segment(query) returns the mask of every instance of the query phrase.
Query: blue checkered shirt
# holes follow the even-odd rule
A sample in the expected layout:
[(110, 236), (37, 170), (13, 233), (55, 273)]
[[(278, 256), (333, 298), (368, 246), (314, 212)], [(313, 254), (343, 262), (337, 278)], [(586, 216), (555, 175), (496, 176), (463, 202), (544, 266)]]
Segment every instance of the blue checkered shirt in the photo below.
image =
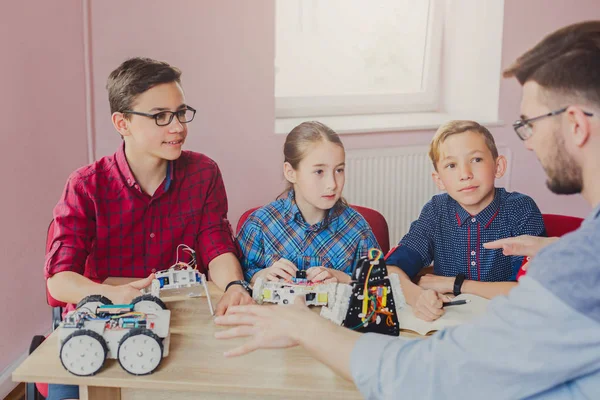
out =
[(472, 216), (446, 193), (434, 196), (424, 207), (418, 219), (412, 223), (409, 231), (402, 239), (397, 247), (391, 250), (386, 259), (388, 265), (395, 265), (401, 268), (412, 278), (424, 267), (434, 263), (434, 274), (452, 277), (463, 272), (468, 279), (489, 282), (514, 280), (524, 257), (504, 256), (501, 249), (490, 250), (483, 248), (483, 243), (509, 237), (524, 235), (545, 236), (545, 229), (541, 213), (534, 201), (528, 196), (514, 192), (508, 192), (502, 188), (496, 188), (494, 201), (477, 215)]
[(322, 221), (310, 226), (302, 216), (294, 200), (294, 192), (290, 191), (287, 197), (279, 199), (253, 212), (245, 222), (237, 238), (243, 254), (242, 265), (245, 277), (248, 281), (260, 270), (268, 267), (283, 257), (292, 262), (302, 271), (315, 266), (321, 266), (343, 271), (348, 274), (352, 273), (360, 257), (365, 256), (370, 248), (380, 248), (370, 227), (364, 218), (355, 210), (340, 202), (330, 210)]

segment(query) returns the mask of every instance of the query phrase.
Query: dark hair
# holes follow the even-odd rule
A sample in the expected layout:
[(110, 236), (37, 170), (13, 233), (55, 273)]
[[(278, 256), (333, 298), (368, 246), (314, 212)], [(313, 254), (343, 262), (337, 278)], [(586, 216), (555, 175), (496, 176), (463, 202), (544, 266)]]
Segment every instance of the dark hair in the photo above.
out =
[(547, 36), (540, 42), (517, 59), (515, 63), (505, 70), (503, 74), (504, 77), (515, 77), (522, 84), (528, 81), (534, 81), (544, 88), (562, 95), (580, 97), (600, 106), (600, 21), (586, 21), (564, 27)]
[(175, 82), (180, 83), (181, 71), (165, 62), (153, 60), (149, 58), (135, 57), (125, 61), (109, 75), (107, 85), (111, 114), (115, 112), (122, 112), (131, 109), (137, 96), (159, 84)]

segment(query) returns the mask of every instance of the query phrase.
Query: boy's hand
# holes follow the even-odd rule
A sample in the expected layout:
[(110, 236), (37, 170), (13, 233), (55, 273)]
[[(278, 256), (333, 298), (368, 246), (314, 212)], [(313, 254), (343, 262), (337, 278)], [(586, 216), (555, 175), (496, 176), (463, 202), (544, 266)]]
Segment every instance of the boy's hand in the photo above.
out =
[(145, 278), (122, 285), (111, 287), (110, 291), (107, 297), (115, 304), (129, 304), (135, 298), (142, 295), (141, 290), (151, 285), (152, 281), (155, 277), (155, 273), (153, 273)]
[(452, 300), (448, 297), (433, 290), (427, 289), (421, 291), (420, 295), (417, 298), (415, 304), (412, 305), (413, 311), (416, 317), (426, 321), (433, 321), (441, 317), (444, 313), (443, 302)]
[(450, 277), (439, 276), (431, 274), (426, 274), (420, 278), (418, 285), (424, 289), (430, 289), (442, 294), (449, 293), (453, 292), (454, 278)]
[(288, 260), (283, 258), (282, 258), (275, 262), (269, 267), (259, 272), (264, 279), (268, 281), (279, 281), (281, 278), (287, 281), (291, 281), (291, 279), (296, 277), (296, 271), (298, 270), (295, 264)]
[(489, 249), (502, 249), (504, 255), (509, 256), (513, 255), (516, 256), (526, 256), (533, 257), (544, 247), (557, 241), (558, 237), (542, 237), (526, 235), (522, 235), (520, 236), (507, 238), (485, 243), (483, 245), (484, 248)]

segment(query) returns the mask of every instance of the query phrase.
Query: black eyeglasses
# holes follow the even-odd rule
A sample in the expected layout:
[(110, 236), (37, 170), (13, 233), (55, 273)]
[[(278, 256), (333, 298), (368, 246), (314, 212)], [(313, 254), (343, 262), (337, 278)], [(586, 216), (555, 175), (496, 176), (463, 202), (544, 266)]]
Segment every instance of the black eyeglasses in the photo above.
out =
[[(523, 120), (518, 120), (512, 125), (515, 131), (521, 140), (527, 140), (533, 135), (533, 131), (532, 127), (530, 123), (537, 120), (548, 117), (558, 115), (564, 112), (568, 109), (568, 106), (557, 110), (553, 111), (546, 114)], [(584, 115), (590, 117), (595, 114), (589, 112), (583, 111)]]
[(175, 111), (162, 111), (155, 114), (151, 114), (128, 110), (121, 112), (124, 114), (131, 114), (143, 116), (153, 118), (158, 126), (165, 126), (169, 125), (172, 121), (174, 116), (176, 116), (179, 122), (183, 124), (187, 124), (193, 120), (196, 112), (194, 108), (187, 106), (186, 108)]

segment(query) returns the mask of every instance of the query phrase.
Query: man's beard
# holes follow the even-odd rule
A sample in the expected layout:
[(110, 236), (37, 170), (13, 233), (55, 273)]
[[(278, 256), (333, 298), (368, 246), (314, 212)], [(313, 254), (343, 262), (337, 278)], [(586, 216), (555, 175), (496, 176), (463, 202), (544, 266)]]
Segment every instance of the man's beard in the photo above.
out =
[(548, 188), (555, 194), (576, 194), (581, 193), (583, 186), (582, 171), (580, 166), (577, 162), (567, 151), (564, 145), (564, 139), (556, 131), (553, 135), (555, 139), (555, 154), (548, 158), (551, 164), (544, 167), (548, 178), (546, 182)]

